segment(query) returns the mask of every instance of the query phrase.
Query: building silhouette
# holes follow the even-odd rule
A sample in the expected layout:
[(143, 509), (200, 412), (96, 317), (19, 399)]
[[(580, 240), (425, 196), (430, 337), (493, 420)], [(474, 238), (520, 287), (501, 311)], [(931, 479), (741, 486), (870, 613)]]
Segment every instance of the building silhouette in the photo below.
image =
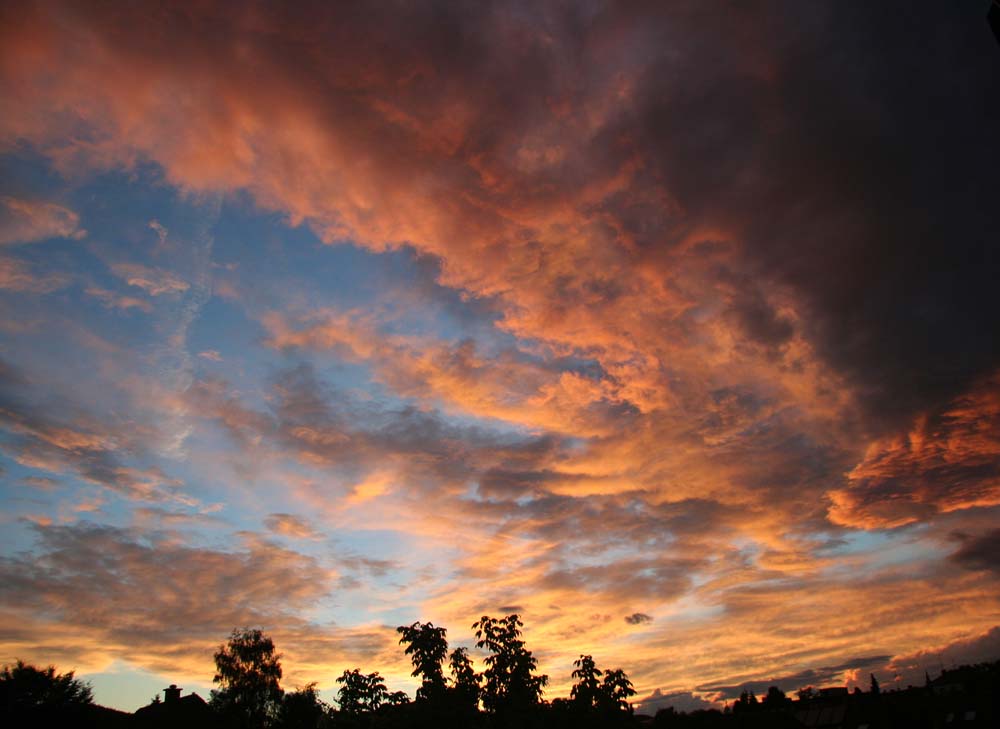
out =
[(136, 710), (133, 715), (132, 726), (151, 729), (165, 729), (169, 727), (185, 727), (185, 729), (199, 729), (212, 726), (218, 723), (217, 717), (207, 703), (196, 693), (192, 692), (186, 696), (182, 696), (182, 689), (172, 684), (163, 690), (164, 697), (163, 701), (155, 701)]

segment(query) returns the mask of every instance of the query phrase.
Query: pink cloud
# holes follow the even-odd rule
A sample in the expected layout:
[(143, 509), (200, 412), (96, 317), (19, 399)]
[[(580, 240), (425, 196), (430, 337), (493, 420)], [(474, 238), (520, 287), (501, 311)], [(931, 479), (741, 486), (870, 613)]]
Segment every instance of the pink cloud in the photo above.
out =
[(28, 243), (55, 238), (67, 238), (77, 240), (86, 236), (86, 230), (79, 227), (79, 215), (68, 208), (53, 202), (21, 199), (8, 196), (0, 196), (0, 245)]
[(152, 296), (183, 293), (190, 288), (189, 284), (172, 273), (161, 269), (152, 268), (138, 264), (116, 263), (111, 266), (112, 272), (131, 286), (142, 289)]
[(6, 257), (0, 257), (0, 289), (18, 292), (41, 294), (48, 293), (64, 287), (69, 283), (69, 277), (63, 274), (53, 273), (40, 275), (33, 272), (32, 267), (18, 259)]
[(122, 310), (126, 310), (134, 308), (148, 313), (152, 311), (152, 305), (147, 301), (129, 296), (119, 295), (111, 291), (97, 287), (88, 287), (85, 291), (86, 294), (95, 298), (102, 302), (106, 307)]
[(264, 521), (265, 526), (270, 530), (278, 535), (302, 539), (317, 539), (321, 537), (307, 520), (288, 513), (276, 513), (268, 516)]

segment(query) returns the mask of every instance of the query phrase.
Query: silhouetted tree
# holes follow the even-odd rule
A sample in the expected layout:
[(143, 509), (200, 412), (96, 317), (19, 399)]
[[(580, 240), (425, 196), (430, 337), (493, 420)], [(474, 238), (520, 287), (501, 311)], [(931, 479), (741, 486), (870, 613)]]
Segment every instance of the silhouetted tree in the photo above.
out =
[(770, 709), (779, 709), (788, 705), (789, 701), (785, 693), (778, 686), (770, 686), (763, 701), (764, 706)]
[(72, 725), (78, 723), (83, 714), (93, 703), (91, 685), (74, 678), (74, 671), (58, 674), (54, 666), (41, 669), (18, 660), (13, 666), (4, 665), (0, 673), (0, 712), (9, 726), (25, 725), (23, 726)]
[(484, 708), (491, 713), (501, 715), (508, 721), (516, 721), (516, 717), (527, 713), (540, 703), (542, 691), (549, 677), (543, 675), (533, 675), (538, 663), (520, 637), (523, 624), (517, 614), (512, 614), (500, 619), (484, 616), (471, 626), (476, 630), (477, 647), (486, 649), (491, 653), (484, 659), (487, 667), (483, 674), (485, 682), (481, 695)]
[(879, 683), (873, 673), (870, 676), (870, 693), (875, 696), (880, 695), (880, 688)]
[(813, 686), (806, 686), (808, 687), (801, 688), (795, 693), (800, 701), (805, 701), (814, 698), (817, 694)]
[(733, 706), (733, 711), (737, 713), (745, 712), (753, 710), (757, 708), (759, 703), (753, 691), (748, 692), (745, 688), (741, 693), (740, 696)]
[(614, 669), (605, 672), (600, 694), (600, 700), (603, 707), (611, 713), (623, 713), (631, 715), (634, 709), (628, 699), (636, 694), (632, 683), (625, 672), (621, 669)]
[(357, 667), (351, 671), (346, 670), (336, 681), (342, 685), (338, 690), (338, 696), (337, 701), (342, 712), (349, 715), (355, 716), (368, 712), (374, 712), (386, 701), (388, 694), (384, 680), (378, 672), (363, 675)]
[(282, 729), (319, 729), (328, 725), (328, 712), (329, 708), (319, 697), (316, 687), (316, 683), (310, 683), (304, 687), (292, 692), (285, 693), (280, 706), (277, 724)]
[(282, 671), (273, 641), (259, 629), (234, 629), (227, 644), (221, 645), (215, 655), (216, 673), (212, 681), (221, 687), (211, 693), (211, 705), (230, 721), (240, 726), (254, 729), (270, 726), (279, 712), (283, 693), (279, 685)]
[(416, 692), (417, 701), (441, 697), (445, 688), (445, 679), (443, 673), (443, 664), (448, 656), (448, 646), (446, 638), (446, 628), (436, 627), (431, 623), (414, 622), (411, 626), (399, 626), (396, 631), (401, 634), (400, 644), (406, 644), (405, 654), (410, 656), (414, 669), (410, 675), (422, 677), (422, 684)]
[(572, 686), (570, 695), (573, 703), (577, 708), (589, 710), (595, 708), (600, 701), (601, 685), (599, 678), (604, 674), (597, 667), (591, 655), (581, 655), (579, 659), (574, 662), (575, 669), (570, 676), (578, 681)]
[(387, 694), (385, 700), (385, 704), (389, 706), (403, 706), (410, 703), (410, 698), (404, 691), (396, 691)]
[(478, 709), (480, 694), (480, 683), (481, 675), (476, 673), (466, 648), (460, 647), (451, 652), (450, 659), (450, 670), (454, 685), (453, 689), (459, 709), (470, 711), (474, 714)]

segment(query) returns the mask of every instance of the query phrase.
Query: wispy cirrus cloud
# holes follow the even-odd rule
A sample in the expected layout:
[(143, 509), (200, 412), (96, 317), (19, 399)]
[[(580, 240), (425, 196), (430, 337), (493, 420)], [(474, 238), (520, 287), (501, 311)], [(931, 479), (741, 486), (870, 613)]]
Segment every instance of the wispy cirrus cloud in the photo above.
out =
[(27, 262), (11, 257), (0, 257), (0, 290), (6, 290), (16, 292), (43, 294), (55, 291), (68, 285), (70, 277), (64, 274), (56, 273), (38, 273)]
[(151, 296), (157, 296), (184, 293), (190, 288), (189, 284), (171, 272), (161, 269), (151, 268), (140, 264), (128, 263), (116, 263), (111, 265), (112, 272), (130, 286), (142, 289)]
[(22, 199), (4, 195), (0, 197), (0, 245), (7, 245), (29, 243), (56, 238), (67, 238), (77, 240), (86, 236), (87, 231), (79, 226), (79, 214), (64, 206), (51, 201)]
[(32, 381), (13, 367), (0, 368), (0, 427), (8, 436), (0, 443), (0, 450), (23, 466), (55, 474), (67, 473), (131, 499), (155, 501), (173, 500), (184, 502), (191, 499), (182, 489), (183, 483), (154, 465), (137, 465), (130, 456), (143, 449), (143, 435), (150, 436), (149, 430), (129, 422), (106, 423), (80, 412), (72, 416), (65, 402), (40, 399)]
[(152, 306), (148, 301), (131, 296), (117, 294), (112, 291), (98, 287), (88, 287), (85, 291), (86, 294), (97, 299), (106, 307), (122, 310), (137, 309), (149, 313), (152, 311)]

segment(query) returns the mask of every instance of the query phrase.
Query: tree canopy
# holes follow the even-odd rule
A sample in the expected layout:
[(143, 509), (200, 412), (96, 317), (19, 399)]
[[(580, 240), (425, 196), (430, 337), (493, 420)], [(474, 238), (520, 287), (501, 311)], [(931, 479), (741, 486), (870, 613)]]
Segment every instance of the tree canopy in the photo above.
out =
[(578, 681), (571, 688), (571, 699), (575, 705), (581, 708), (588, 709), (595, 708), (599, 704), (601, 687), (600, 678), (603, 673), (596, 665), (591, 655), (581, 655), (579, 659), (574, 662), (575, 669), (570, 676)]
[(284, 729), (316, 729), (328, 723), (329, 708), (319, 697), (315, 681), (294, 691), (285, 693), (282, 699), (277, 719), (277, 724)]
[(73, 670), (63, 674), (57, 673), (54, 665), (41, 669), (18, 660), (13, 666), (4, 665), (0, 673), (0, 706), (4, 707), (9, 714), (21, 716), (31, 714), (43, 709), (50, 712), (62, 712), (73, 711), (93, 703), (91, 685), (75, 678)]
[(431, 623), (414, 622), (411, 626), (398, 626), (397, 631), (401, 636), (399, 643), (407, 645), (403, 653), (410, 656), (414, 669), (410, 675), (422, 677), (422, 685), (417, 691), (417, 700), (427, 699), (440, 695), (444, 690), (446, 685), (442, 666), (448, 655), (448, 644), (446, 638), (446, 628), (436, 627)]
[(540, 702), (543, 689), (549, 678), (545, 675), (535, 675), (537, 661), (521, 639), (523, 623), (518, 614), (510, 614), (503, 618), (482, 617), (472, 625), (477, 639), (476, 647), (488, 650), (489, 654), (484, 660), (487, 667), (483, 674), (484, 682), (481, 695), (483, 706), (489, 713), (506, 714), (517, 714), (529, 709)]
[(466, 648), (460, 647), (451, 652), (449, 659), (450, 671), (453, 683), (453, 689), (459, 709), (468, 712), (477, 712), (481, 693), (480, 684), (482, 676), (474, 670), (473, 663)]
[(338, 689), (338, 696), (337, 700), (341, 711), (349, 715), (357, 715), (378, 710), (382, 704), (386, 702), (389, 696), (384, 680), (378, 672), (363, 674), (358, 667), (352, 670), (345, 670), (341, 676), (335, 680), (342, 686)]
[(280, 709), (283, 692), (279, 685), (282, 674), (280, 655), (276, 653), (273, 641), (259, 629), (243, 628), (234, 630), (226, 644), (220, 646), (214, 656), (216, 671), (213, 682), (219, 684), (220, 688), (212, 692), (211, 702), (213, 707), (225, 714), (242, 727), (254, 728), (267, 727), (272, 724)]
[(631, 714), (633, 710), (629, 699), (636, 694), (634, 687), (624, 670), (620, 669), (605, 671), (601, 694), (604, 707), (610, 711)]

